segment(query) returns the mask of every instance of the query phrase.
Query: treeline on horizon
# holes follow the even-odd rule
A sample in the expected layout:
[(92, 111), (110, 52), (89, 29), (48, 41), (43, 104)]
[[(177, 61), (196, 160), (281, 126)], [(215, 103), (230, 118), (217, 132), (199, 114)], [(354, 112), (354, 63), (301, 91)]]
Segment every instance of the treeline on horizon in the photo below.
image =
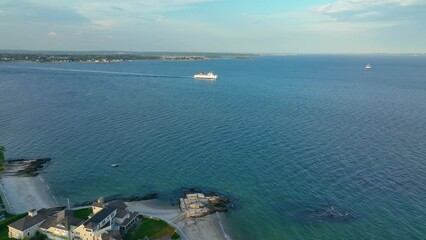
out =
[(18, 53), (14, 54), (10, 53), (0, 53), (0, 61), (38, 61), (42, 62), (47, 61), (58, 61), (62, 60), (73, 61), (86, 61), (98, 59), (117, 60), (115, 59), (132, 60), (160, 59), (160, 56), (145, 56), (126, 54), (121, 55), (113, 54), (75, 54), (77, 55), (71, 54), (53, 54), (31, 53), (32, 54)]
[(246, 53), (220, 52), (184, 52), (162, 51), (70, 51), (48, 50), (26, 50), (0, 49), (0, 54), (18, 54), (49, 55), (121, 55), (151, 56), (177, 56), (175, 57), (184, 56), (193, 56), (216, 57), (228, 57), (249, 56), (254, 56), (262, 54)]
[[(11, 61), (21, 61), (44, 62), (66, 61), (69, 62), (89, 61), (102, 60), (111, 61), (118, 60), (122, 61), (149, 60), (161, 60), (169, 57), (169, 56), (140, 55), (124, 54), (43, 54), (39, 54), (31, 53), (33, 54), (18, 53), (14, 54), (10, 53), (0, 53), (0, 61), (6, 62)], [(182, 59), (204, 59), (207, 57), (199, 56), (170, 56), (170, 57), (177, 60)]]

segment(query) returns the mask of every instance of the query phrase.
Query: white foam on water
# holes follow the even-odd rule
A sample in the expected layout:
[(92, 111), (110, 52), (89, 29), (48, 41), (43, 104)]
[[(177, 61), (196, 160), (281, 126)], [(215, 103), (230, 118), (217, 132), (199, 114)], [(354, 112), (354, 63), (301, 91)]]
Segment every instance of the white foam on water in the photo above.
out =
[(95, 70), (75, 69), (59, 68), (34, 67), (8, 66), (7, 66), (0, 66), (2, 68), (8, 68), (29, 69), (39, 70), (58, 71), (70, 72), (91, 73), (107, 74), (120, 75), (129, 75), (145, 77), (152, 77), (171, 78), (193, 78), (190, 76), (185, 76), (171, 75), (151, 74), (140, 73), (128, 72), (107, 71)]

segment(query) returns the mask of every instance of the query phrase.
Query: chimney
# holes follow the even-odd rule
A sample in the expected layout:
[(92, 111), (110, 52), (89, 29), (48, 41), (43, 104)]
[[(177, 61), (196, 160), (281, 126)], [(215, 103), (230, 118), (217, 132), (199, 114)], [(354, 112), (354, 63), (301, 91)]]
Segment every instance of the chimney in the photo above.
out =
[(37, 214), (37, 210), (33, 209), (28, 211), (28, 216), (33, 217), (35, 217)]

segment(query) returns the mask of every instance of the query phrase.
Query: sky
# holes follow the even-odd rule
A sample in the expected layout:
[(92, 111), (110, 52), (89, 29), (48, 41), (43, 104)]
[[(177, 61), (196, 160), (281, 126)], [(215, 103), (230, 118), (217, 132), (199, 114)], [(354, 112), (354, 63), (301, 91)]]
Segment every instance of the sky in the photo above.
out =
[(0, 0), (0, 49), (85, 51), (96, 50), (139, 51), (270, 53), (426, 53), (426, 0), (262, 0), (68, 0)]

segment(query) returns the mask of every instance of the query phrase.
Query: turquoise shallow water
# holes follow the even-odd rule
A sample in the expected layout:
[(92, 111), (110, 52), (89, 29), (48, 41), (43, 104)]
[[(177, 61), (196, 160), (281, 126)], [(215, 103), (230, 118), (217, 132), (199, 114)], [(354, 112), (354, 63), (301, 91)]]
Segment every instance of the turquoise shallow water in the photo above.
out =
[[(45, 170), (44, 175), (55, 195), (62, 200), (69, 196), (74, 203), (117, 194), (128, 195), (158, 192), (162, 199), (168, 200), (182, 187), (203, 187), (232, 195), (236, 200), (236, 208), (225, 216), (234, 239), (424, 239), (426, 235), (426, 87), (426, 58), (394, 56), (298, 56), (294, 57), (260, 57), (249, 60), (222, 59), (196, 62), (172, 62), (150, 61), (109, 64), (52, 64), (0, 63), (0, 144), (7, 146), (7, 157), (52, 157), (53, 161)], [(215, 82), (197, 81), (188, 77), (201, 70), (218, 72), (220, 79)], [(363, 69), (367, 62), (373, 65), (371, 72)], [(111, 168), (110, 163), (120, 163), (120, 168)]]

